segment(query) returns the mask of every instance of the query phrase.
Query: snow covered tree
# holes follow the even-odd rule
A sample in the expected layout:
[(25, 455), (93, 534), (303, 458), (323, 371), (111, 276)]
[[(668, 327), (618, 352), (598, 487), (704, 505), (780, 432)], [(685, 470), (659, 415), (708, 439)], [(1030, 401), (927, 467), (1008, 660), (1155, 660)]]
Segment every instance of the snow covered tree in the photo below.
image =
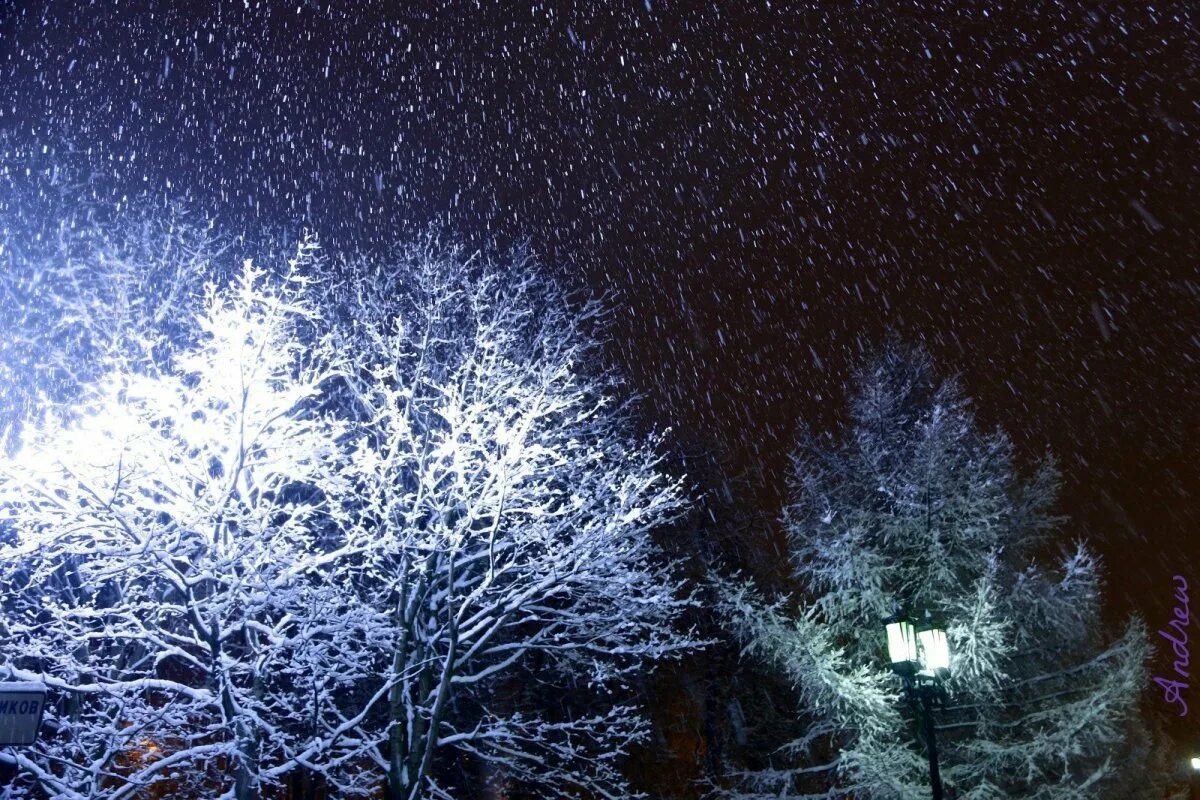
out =
[[(350, 593), (339, 569), (353, 555), (336, 536), (344, 490), (338, 441), (345, 427), (319, 405), (336, 363), (325, 343), (299, 335), (313, 315), (296, 280), (271, 282), (250, 263), (226, 291), (210, 287), (197, 320), (200, 336), (163, 370), (110, 367), (81, 400), (81, 411), (65, 423), (51, 418), (25, 432), (23, 448), (0, 466), (0, 509), (9, 535), (0, 550), (0, 675), (43, 681), (53, 693), (39, 745), (0, 756), (18, 762), (23, 778), (16, 794), (68, 799), (153, 797), (168, 790), (185, 797), (253, 798), (295, 769), (318, 763), (344, 797), (365, 786), (354, 747), (333, 695), (362, 676), (353, 660), (370, 617)], [(306, 244), (291, 268), (297, 274), (312, 250)]]
[[(576, 305), (518, 255), (511, 263), (492, 263), (424, 242), (389, 263), (387, 271), (362, 272), (342, 293), (340, 318), (354, 321), (341, 345), (357, 363), (345, 386), (355, 415), (352, 480), (360, 503), (350, 539), (369, 541), (362, 579), (386, 628), (373, 636), (378, 658), (366, 696), (386, 690), (386, 701), (374, 719), (375, 758), (386, 772), (389, 799), (462, 797), (453, 773), (470, 763), (497, 782), (532, 786), (541, 797), (631, 797), (618, 765), (628, 745), (647, 733), (638, 708), (610, 697), (629, 676), (697, 644), (675, 624), (689, 598), (650, 538), (683, 510), (686, 493), (661, 467), (660, 438), (639, 438), (615, 376), (602, 367), (597, 339), (586, 331), (597, 322), (594, 305)], [(524, 688), (538, 684), (541, 703)]]
[[(726, 795), (741, 798), (795, 797), (928, 798), (928, 769), (897, 679), (888, 670), (881, 620), (898, 610), (933, 610), (947, 621), (953, 660), (948, 701), (937, 717), (943, 781), (952, 797), (970, 800), (1016, 797), (1066, 799), (1103, 797), (1116, 768), (1106, 755), (1120, 745), (1144, 678), (1145, 631), (1135, 619), (1116, 640), (1105, 639), (1099, 616), (1101, 573), (1097, 559), (1084, 544), (1063, 542), (1052, 507), (1058, 480), (1052, 465), (1043, 463), (1028, 480), (1018, 476), (1010, 443), (1001, 433), (980, 432), (956, 381), (937, 381), (928, 357), (893, 344), (858, 373), (846, 435), (836, 439), (804, 433), (792, 460), (791, 500), (782, 519), (789, 536), (794, 574), (805, 600), (766, 600), (745, 580), (718, 579), (719, 608), (747, 652), (784, 672), (796, 688), (807, 728), (803, 736), (780, 747), (777, 768), (734, 776)], [(1044, 563), (1044, 554), (1058, 550), (1057, 563)]]
[(247, 798), (276, 796), (299, 781), (340, 798), (386, 792), (390, 798), (458, 797), (468, 767), (494, 782), (533, 786), (542, 796), (630, 797), (618, 763), (648, 727), (638, 709), (620, 695), (630, 675), (698, 644), (677, 622), (692, 600), (650, 536), (676, 519), (688, 502), (680, 480), (661, 467), (661, 437), (640, 437), (618, 379), (600, 364), (596, 306), (576, 303), (525, 261), (490, 263), (424, 243), (382, 268), (346, 268), (316, 290), (312, 245), (306, 242), (281, 278), (247, 265), (231, 282), (181, 296), (182, 309), (201, 303), (181, 338), (137, 333), (97, 352), (70, 414), (33, 414), (17, 449), (0, 463), (0, 677), (43, 681), (52, 691), (41, 743), (0, 757), (22, 770), (16, 795), (102, 800), (157, 796)]

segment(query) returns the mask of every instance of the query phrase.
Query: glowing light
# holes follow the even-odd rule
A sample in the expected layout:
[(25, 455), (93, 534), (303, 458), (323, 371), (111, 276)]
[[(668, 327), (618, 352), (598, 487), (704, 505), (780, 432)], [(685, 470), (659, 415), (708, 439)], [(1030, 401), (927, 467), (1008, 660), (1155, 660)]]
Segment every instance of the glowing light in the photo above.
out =
[(948, 676), (950, 665), (950, 652), (945, 630), (937, 626), (931, 626), (917, 632), (919, 649), (923, 668), (922, 673), (944, 677)]
[(914, 624), (911, 619), (904, 617), (897, 617), (886, 622), (887, 646), (892, 669), (900, 674), (914, 674), (920, 667), (918, 653), (918, 646)]

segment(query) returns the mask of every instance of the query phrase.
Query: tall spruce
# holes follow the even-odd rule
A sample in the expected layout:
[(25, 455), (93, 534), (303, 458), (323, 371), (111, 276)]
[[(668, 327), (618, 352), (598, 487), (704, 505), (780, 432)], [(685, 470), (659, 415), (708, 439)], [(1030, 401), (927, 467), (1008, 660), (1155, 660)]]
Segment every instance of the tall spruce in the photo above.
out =
[(783, 514), (793, 569), (803, 600), (764, 599), (750, 582), (719, 579), (719, 608), (746, 651), (785, 673), (797, 690), (807, 731), (797, 740), (780, 744), (776, 768), (731, 775), (728, 797), (928, 798), (928, 765), (898, 679), (889, 673), (881, 621), (898, 609), (936, 611), (946, 620), (953, 658), (948, 701), (936, 714), (943, 781), (952, 797), (967, 800), (1019, 797), (1064, 800), (1113, 796), (1116, 767), (1107, 754), (1121, 747), (1138, 699), (1147, 651), (1145, 631), (1137, 619), (1112, 636), (1100, 618), (1102, 572), (1098, 559), (1052, 512), (1060, 481), (1052, 461), (1042, 461), (1028, 478), (1017, 474), (1011, 442), (1003, 433), (981, 431), (956, 380), (938, 380), (928, 355), (892, 343), (856, 374), (847, 428), (836, 438), (803, 431), (791, 461), (790, 499)]

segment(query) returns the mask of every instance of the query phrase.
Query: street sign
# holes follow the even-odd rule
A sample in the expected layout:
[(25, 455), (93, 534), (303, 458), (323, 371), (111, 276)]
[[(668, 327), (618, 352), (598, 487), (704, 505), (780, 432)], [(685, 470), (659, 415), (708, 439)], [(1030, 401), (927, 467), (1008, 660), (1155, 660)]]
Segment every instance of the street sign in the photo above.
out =
[(46, 691), (44, 684), (31, 682), (0, 682), (0, 746), (17, 745), (31, 745), (35, 742), (44, 711)]

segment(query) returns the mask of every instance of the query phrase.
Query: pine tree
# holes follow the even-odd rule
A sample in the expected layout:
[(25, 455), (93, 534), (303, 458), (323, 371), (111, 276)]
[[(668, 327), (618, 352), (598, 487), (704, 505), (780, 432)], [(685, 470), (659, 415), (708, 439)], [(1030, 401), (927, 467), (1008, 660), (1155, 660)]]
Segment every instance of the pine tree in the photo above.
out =
[(937, 716), (942, 775), (949, 796), (966, 800), (1103, 797), (1116, 767), (1105, 754), (1120, 745), (1138, 698), (1146, 654), (1145, 632), (1136, 619), (1113, 641), (1101, 635), (1101, 565), (1087, 545), (1064, 538), (1061, 519), (1050, 513), (1058, 490), (1058, 473), (1048, 459), (1024, 479), (1017, 474), (1012, 446), (1004, 434), (981, 432), (956, 380), (937, 380), (928, 356), (893, 344), (858, 372), (845, 435), (835, 438), (803, 432), (791, 462), (791, 496), (783, 515), (795, 577), (806, 601), (765, 601), (749, 582), (719, 579), (720, 608), (744, 648), (786, 674), (797, 690), (808, 726), (804, 735), (781, 750), (793, 758), (790, 767), (744, 775), (727, 794), (744, 798), (768, 796), (910, 798), (929, 797), (927, 765), (897, 679), (888, 672), (881, 620), (898, 610), (933, 610), (946, 621), (953, 658), (948, 700)]

